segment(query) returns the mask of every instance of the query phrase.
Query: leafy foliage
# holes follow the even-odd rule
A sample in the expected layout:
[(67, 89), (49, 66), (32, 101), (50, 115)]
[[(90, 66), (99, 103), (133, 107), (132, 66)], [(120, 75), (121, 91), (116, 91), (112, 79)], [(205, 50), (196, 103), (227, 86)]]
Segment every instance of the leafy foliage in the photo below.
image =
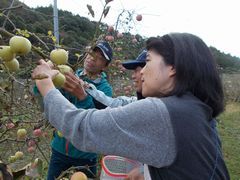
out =
[(240, 72), (240, 58), (238, 57), (231, 56), (230, 54), (226, 54), (222, 52), (221, 52), (215, 48), (214, 47), (210, 47), (210, 48), (212, 52), (214, 57), (215, 57), (218, 64), (221, 68), (223, 70), (221, 71), (225, 73), (238, 72), (236, 71)]

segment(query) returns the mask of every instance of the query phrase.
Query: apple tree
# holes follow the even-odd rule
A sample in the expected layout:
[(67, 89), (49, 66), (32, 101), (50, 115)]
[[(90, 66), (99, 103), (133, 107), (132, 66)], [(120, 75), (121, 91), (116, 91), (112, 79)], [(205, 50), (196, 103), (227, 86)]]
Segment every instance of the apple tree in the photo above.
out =
[[(72, 52), (72, 48), (62, 44), (56, 44), (56, 39), (50, 30), (45, 34), (36, 34), (25, 29), (21, 29), (14, 24), (9, 17), (7, 12), (15, 13), (13, 11), (22, 5), (15, 6), (11, 5), (0, 10), (0, 17), (5, 20), (0, 29), (0, 130), (0, 164), (8, 165), (12, 171), (14, 178), (22, 176), (34, 177), (45, 177), (49, 160), (51, 150), (50, 143), (54, 129), (43, 116), (42, 109), (42, 104), (40, 95), (33, 95), (34, 82), (31, 78), (31, 72), (36, 65), (38, 59), (42, 58), (46, 60), (52, 68), (58, 69), (61, 72), (53, 80), (54, 84), (58, 87), (62, 86), (65, 80), (64, 72), (74, 71), (77, 67), (81, 66), (86, 54), (90, 48), (85, 46)], [(123, 94), (128, 95), (133, 94), (129, 73), (121, 66), (121, 62), (126, 60), (135, 58), (144, 45), (144, 39), (138, 35), (133, 35), (129, 32), (134, 26), (132, 21), (135, 21), (134, 12), (123, 10), (119, 15), (114, 25), (107, 25), (102, 22), (109, 12), (110, 8), (109, 4), (112, 0), (106, 0), (99, 21), (97, 22), (94, 35), (89, 43), (91, 48), (99, 40), (105, 40), (109, 42), (114, 50), (114, 59), (108, 70), (109, 79), (113, 84), (115, 95)], [(69, 169), (61, 175), (60, 179), (64, 177), (69, 177), (74, 173), (75, 169)], [(91, 5), (87, 5), (90, 15), (94, 16), (94, 11)], [(7, 21), (12, 28), (10, 30), (5, 27)], [(75, 61), (69, 61), (70, 56), (75, 56)], [(139, 21), (143, 18), (138, 15), (135, 20)]]

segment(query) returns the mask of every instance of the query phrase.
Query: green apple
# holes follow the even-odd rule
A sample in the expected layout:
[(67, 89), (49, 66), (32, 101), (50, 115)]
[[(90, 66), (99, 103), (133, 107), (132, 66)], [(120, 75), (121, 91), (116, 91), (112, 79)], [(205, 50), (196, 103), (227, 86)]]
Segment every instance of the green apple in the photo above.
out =
[(54, 49), (56, 50), (52, 50), (50, 54), (50, 58), (52, 61), (54, 63), (58, 65), (65, 64), (68, 62), (68, 52), (63, 49)]
[(18, 141), (19, 140), (24, 140), (26, 137), (27, 133), (26, 129), (18, 129), (17, 134)]
[(62, 87), (64, 85), (66, 78), (65, 77), (62, 73), (58, 73), (53, 79), (54, 80), (52, 80), (55, 86), (58, 87)]
[(24, 154), (22, 153), (24, 152), (19, 151), (18, 150), (15, 154), (16, 159), (22, 159)]
[(12, 52), (16, 53), (18, 55), (25, 55), (31, 51), (31, 47), (32, 47), (31, 43), (27, 38), (20, 36), (14, 36), (10, 39), (9, 44), (11, 48)]
[(10, 61), (14, 59), (15, 57), (15, 53), (12, 52), (10, 46), (0, 46), (0, 57), (5, 61)]
[(66, 65), (59, 65), (57, 66), (60, 72), (64, 74), (64, 73), (69, 72), (73, 72), (72, 68), (70, 66)]
[(16, 161), (18, 159), (14, 156), (10, 156), (8, 160), (11, 164), (12, 163)]
[(5, 64), (9, 70), (10, 72), (14, 72), (18, 70), (19, 70), (19, 64), (18, 60), (14, 58), (14, 59), (10, 61), (6, 61)]

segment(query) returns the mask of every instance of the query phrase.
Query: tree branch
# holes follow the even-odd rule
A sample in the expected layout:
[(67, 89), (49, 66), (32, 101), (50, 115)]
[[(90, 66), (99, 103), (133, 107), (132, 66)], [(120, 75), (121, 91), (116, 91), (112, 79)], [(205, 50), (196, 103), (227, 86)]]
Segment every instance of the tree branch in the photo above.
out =
[(5, 11), (19, 9), (19, 8), (23, 8), (23, 5), (22, 4), (17, 6), (5, 8), (0, 9), (1, 12), (2, 10), (4, 14)]
[[(38, 54), (43, 58), (45, 59), (49, 58), (49, 56), (45, 54), (35, 46), (33, 44), (32, 46), (32, 50)], [(9, 32), (3, 28), (0, 28), (0, 34), (2, 34), (4, 36), (11, 37), (15, 36), (15, 35)]]
[[(10, 11), (12, 10), (8, 10), (6, 17), (6, 18), (3, 23), (3, 26), (2, 27), (4, 28), (6, 24), (7, 20), (8, 18), (9, 20)], [(9, 8), (12, 8), (13, 4), (14, 4), (14, 0), (12, 0), (11, 4)]]
[[(9, 18), (9, 17), (4, 14), (2, 14), (6, 19), (5, 18), (5, 22), (4, 20), (5, 23), (7, 19), (13, 27), (15, 31), (16, 27), (15, 25)], [(5, 26), (4, 22), (3, 25), (2, 28), (6, 27)]]

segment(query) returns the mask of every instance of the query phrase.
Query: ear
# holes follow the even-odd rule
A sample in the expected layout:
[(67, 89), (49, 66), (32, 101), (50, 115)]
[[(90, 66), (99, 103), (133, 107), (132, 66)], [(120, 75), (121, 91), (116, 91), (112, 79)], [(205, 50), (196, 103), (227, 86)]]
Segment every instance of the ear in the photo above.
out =
[(175, 76), (176, 72), (175, 68), (172, 66), (170, 66), (169, 73), (169, 77)]

